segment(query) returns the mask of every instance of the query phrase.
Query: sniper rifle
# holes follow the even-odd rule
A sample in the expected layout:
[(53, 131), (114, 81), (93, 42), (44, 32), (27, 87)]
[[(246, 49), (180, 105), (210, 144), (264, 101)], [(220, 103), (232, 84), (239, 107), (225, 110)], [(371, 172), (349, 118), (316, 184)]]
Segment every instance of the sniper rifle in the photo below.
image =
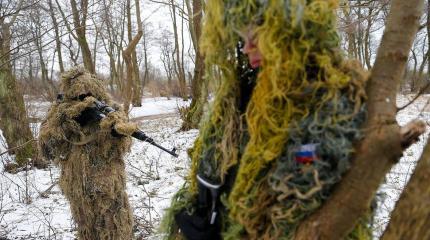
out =
[[(84, 125), (91, 121), (101, 121), (108, 114), (116, 111), (115, 109), (108, 105), (104, 102), (96, 99), (93, 103), (93, 106), (86, 109), (75, 119), (78, 122), (83, 126)], [(136, 130), (131, 136), (142, 141), (148, 142), (150, 144), (166, 152), (175, 157), (178, 157), (178, 154), (176, 152), (176, 148), (169, 150), (158, 144), (151, 138), (147, 136), (144, 132), (140, 130)], [(83, 101), (87, 97), (92, 95), (90, 94), (83, 94), (71, 100), (78, 100)], [(62, 102), (64, 99), (64, 94), (57, 94), (57, 102)], [(112, 130), (112, 135), (117, 136), (122, 136), (113, 129)]]

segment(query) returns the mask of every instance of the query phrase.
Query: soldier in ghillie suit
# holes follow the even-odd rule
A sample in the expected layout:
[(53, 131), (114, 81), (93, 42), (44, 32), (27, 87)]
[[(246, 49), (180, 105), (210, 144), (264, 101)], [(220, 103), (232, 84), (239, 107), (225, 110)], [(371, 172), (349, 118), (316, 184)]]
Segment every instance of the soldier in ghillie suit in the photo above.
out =
[[(349, 167), (355, 141), (362, 137), (360, 126), (365, 121), (364, 87), (367, 75), (357, 63), (344, 60), (339, 50), (339, 37), (336, 30), (336, 17), (334, 12), (338, 5), (336, 0), (209, 0), (207, 4), (201, 46), (206, 59), (208, 81), (221, 77), (221, 83), (211, 107), (210, 112), (190, 153), (192, 161), (190, 174), (184, 186), (174, 197), (162, 224), (167, 239), (292, 239), (299, 224), (304, 218), (314, 212), (329, 196), (334, 186)], [(347, 238), (354, 239), (367, 239), (371, 236), (364, 219)]]
[[(132, 239), (133, 218), (127, 195), (125, 191), (126, 183), (123, 155), (130, 149), (131, 141), (130, 135), (138, 128), (135, 124), (127, 123), (126, 113), (113, 103), (111, 98), (105, 91), (102, 81), (90, 73), (80, 68), (76, 68), (63, 74), (61, 86), (64, 95), (63, 99), (52, 105), (47, 117), (42, 124), (39, 141), (41, 151), (45, 157), (61, 167), (61, 173), (59, 185), (62, 191), (70, 203), (73, 218), (78, 226), (78, 238), (82, 240), (89, 240), (102, 239), (107, 240)], [(117, 111), (110, 113), (100, 121), (95, 121), (90, 110), (96, 100), (102, 101), (116, 109)]]

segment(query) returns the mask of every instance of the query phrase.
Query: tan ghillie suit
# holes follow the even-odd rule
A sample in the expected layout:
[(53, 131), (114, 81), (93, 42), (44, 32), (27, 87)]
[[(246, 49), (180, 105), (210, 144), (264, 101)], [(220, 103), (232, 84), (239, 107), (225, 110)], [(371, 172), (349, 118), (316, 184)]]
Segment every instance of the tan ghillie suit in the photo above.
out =
[[(137, 129), (136, 125), (127, 123), (127, 118), (123, 111), (113, 104), (111, 98), (106, 93), (101, 80), (80, 68), (76, 68), (62, 75), (62, 90), (64, 94), (64, 100), (53, 104), (41, 128), (39, 139), (41, 151), (46, 158), (53, 161), (61, 167), (60, 187), (70, 203), (73, 217), (78, 226), (78, 237), (83, 240), (116, 239), (132, 240), (132, 228), (133, 224), (132, 213), (125, 190), (126, 184), (123, 156), (125, 152), (129, 151), (131, 142), (130, 134)], [(93, 104), (94, 98), (105, 102), (118, 110), (110, 114), (100, 122), (91, 122), (82, 127), (74, 119), (79, 116), (82, 111)], [(112, 128), (125, 137), (112, 137)], [(92, 94), (84, 100), (76, 100), (76, 96)]]

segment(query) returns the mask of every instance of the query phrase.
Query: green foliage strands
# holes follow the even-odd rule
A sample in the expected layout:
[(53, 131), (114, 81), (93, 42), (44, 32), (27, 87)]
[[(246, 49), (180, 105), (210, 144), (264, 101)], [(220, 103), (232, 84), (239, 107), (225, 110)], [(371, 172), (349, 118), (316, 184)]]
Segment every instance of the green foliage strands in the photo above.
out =
[[(328, 196), (332, 187), (348, 167), (350, 156), (353, 151), (352, 143), (360, 134), (358, 127), (364, 119), (363, 98), (366, 75), (360, 66), (343, 60), (337, 49), (340, 41), (336, 31), (334, 10), (337, 6), (337, 0), (275, 0), (271, 1), (257, 0), (232, 1), (210, 0), (207, 5), (201, 44), (203, 53), (206, 57), (207, 77), (210, 82), (221, 76), (221, 83), (208, 116), (191, 153), (192, 169), (186, 185), (175, 198), (175, 205), (170, 209), (171, 213), (180, 210), (174, 206), (191, 206), (195, 200), (197, 171), (212, 181), (222, 182), (230, 167), (240, 162), (236, 179), (228, 198), (223, 198), (229, 214), (224, 219), (224, 238), (229, 239), (290, 239), (298, 223), (317, 208)], [(257, 45), (263, 57), (256, 85), (246, 111), (246, 125), (249, 137), (243, 152), (239, 154), (240, 118), (238, 109), (239, 77), (238, 70), (243, 63), (237, 60), (235, 49), (237, 43), (245, 30), (253, 30), (256, 34)], [(293, 153), (298, 146), (309, 143), (318, 144), (320, 159), (310, 164), (299, 164), (294, 160)], [(171, 237), (175, 231), (170, 228)]]

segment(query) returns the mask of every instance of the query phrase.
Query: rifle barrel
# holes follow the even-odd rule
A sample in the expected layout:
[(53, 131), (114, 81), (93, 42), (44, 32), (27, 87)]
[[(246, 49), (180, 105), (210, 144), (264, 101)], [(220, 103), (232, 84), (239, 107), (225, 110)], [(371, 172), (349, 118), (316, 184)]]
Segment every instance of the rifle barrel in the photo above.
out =
[[(170, 154), (175, 157), (178, 157), (178, 155), (175, 151), (177, 150), (174, 148), (171, 150), (169, 150), (156, 143), (155, 142), (152, 138), (148, 137), (143, 131), (139, 130), (136, 130), (132, 135), (134, 138), (147, 142), (156, 147)], [(99, 115), (103, 115), (104, 116), (100, 118), (104, 118), (106, 116), (103, 114), (107, 114), (115, 111), (113, 108), (103, 102), (96, 100), (95, 103), (96, 108), (99, 113)]]
[(151, 138), (146, 135), (143, 131), (139, 130), (137, 130), (132, 134), (132, 138), (133, 137), (142, 141), (144, 141), (149, 143), (154, 146), (155, 146), (164, 151), (170, 154), (175, 157), (178, 157), (178, 155), (175, 151), (177, 150), (174, 148), (171, 150), (169, 150), (160, 145), (159, 145)]

